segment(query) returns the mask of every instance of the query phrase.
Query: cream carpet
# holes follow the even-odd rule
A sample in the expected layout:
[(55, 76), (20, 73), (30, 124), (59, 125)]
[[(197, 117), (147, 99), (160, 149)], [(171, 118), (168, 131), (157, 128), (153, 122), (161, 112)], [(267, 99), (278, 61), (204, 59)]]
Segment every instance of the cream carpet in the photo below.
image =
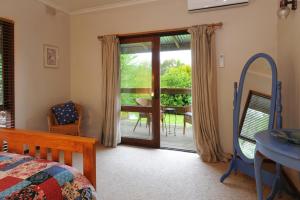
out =
[[(97, 192), (100, 198), (104, 200), (256, 200), (255, 181), (241, 174), (230, 176), (223, 184), (219, 182), (219, 178), (226, 169), (228, 165), (227, 163), (215, 164), (209, 164), (202, 162), (197, 154), (174, 151), (154, 149), (147, 149), (125, 146), (120, 146), (115, 149), (107, 149), (100, 147), (97, 150)], [(77, 155), (74, 161), (74, 167), (82, 169), (81, 159)]]

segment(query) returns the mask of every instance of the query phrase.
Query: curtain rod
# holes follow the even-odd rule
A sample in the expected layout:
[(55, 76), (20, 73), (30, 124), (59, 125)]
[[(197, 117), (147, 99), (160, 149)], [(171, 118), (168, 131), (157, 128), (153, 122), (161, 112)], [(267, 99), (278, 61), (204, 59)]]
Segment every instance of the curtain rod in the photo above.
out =
[[(143, 35), (160, 34), (166, 33), (179, 32), (186, 32), (190, 27), (182, 27), (184, 28), (179, 28), (169, 29), (153, 31), (143, 32), (136, 33), (122, 34), (110, 34), (112, 35), (116, 35), (118, 37), (129, 37)], [(223, 23), (221, 22), (217, 23), (207, 24), (203, 24), (201, 25), (206, 25), (210, 27), (217, 28), (221, 28), (223, 25)], [(98, 36), (99, 41), (102, 38), (107, 35), (103, 35), (105, 36)], [(195, 26), (197, 25), (193, 25)]]

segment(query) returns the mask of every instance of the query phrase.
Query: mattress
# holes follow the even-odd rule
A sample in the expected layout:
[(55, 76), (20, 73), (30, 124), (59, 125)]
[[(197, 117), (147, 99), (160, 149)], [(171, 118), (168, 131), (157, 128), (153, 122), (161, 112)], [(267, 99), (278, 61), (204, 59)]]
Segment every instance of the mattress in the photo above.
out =
[(74, 168), (55, 162), (34, 158), (29, 156), (9, 153), (4, 152), (0, 152), (0, 200), (5, 199), (23, 199), (32, 200), (30, 199), (39, 200), (63, 200), (70, 199), (79, 200), (83, 199), (88, 200), (98, 199), (94, 188), (86, 178), (78, 171)]

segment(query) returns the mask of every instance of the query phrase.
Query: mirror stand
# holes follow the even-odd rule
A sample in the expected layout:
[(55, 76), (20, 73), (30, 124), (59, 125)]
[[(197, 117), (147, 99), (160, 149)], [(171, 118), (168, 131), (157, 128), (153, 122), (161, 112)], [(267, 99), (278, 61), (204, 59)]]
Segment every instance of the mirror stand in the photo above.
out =
[[(233, 172), (237, 173), (238, 171), (243, 173), (251, 177), (255, 178), (254, 167), (254, 157), (248, 156), (245, 153), (245, 148), (244, 150), (240, 143), (242, 128), (243, 124), (240, 124), (240, 122), (246, 120), (240, 118), (241, 114), (240, 110), (244, 110), (243, 114), (245, 118), (245, 110), (249, 109), (251, 102), (249, 98), (250, 96), (250, 92), (247, 101), (247, 102), (243, 109), (241, 109), (241, 103), (242, 105), (246, 98), (242, 98), (243, 92), (245, 89), (244, 95), (248, 95), (248, 88), (249, 84), (245, 83), (246, 75), (248, 71), (248, 78), (250, 73), (256, 75), (261, 74), (262, 70), (257, 72), (252, 72), (255, 70), (249, 70), (250, 66), (256, 62), (257, 60), (262, 59), (269, 64), (268, 68), (271, 69), (272, 74), (271, 77), (272, 80), (270, 89), (271, 94), (271, 98), (268, 103), (268, 110), (264, 109), (267, 107), (262, 98), (256, 100), (257, 105), (256, 105), (258, 110), (253, 111), (257, 111), (264, 112), (268, 114), (268, 124), (263, 124), (265, 129), (282, 128), (282, 116), (281, 93), (281, 82), (277, 80), (277, 72), (276, 65), (273, 59), (268, 55), (263, 53), (259, 53), (251, 57), (247, 62), (243, 69), (240, 80), (239, 86), (237, 82), (234, 83), (233, 120), (233, 156), (228, 169), (220, 179), (222, 183)], [(271, 172), (267, 170), (262, 170), (263, 183), (271, 187), (276, 175), (275, 172)], [(250, 121), (252, 128), (258, 125), (254, 123), (258, 123), (261, 121), (254, 118), (249, 117), (251, 118), (247, 119)], [(254, 136), (257, 132), (250, 129), (245, 132), (251, 136), (255, 137)], [(252, 105), (250, 113), (257, 108)], [(255, 142), (252, 141), (252, 147), (255, 147)], [(258, 84), (263, 87), (264, 84)], [(261, 62), (259, 62), (259, 65), (262, 65)], [(266, 78), (268, 76), (262, 75)]]
[[(238, 143), (234, 142), (234, 145), (233, 156), (228, 169), (223, 175), (220, 179), (220, 182), (224, 182), (226, 178), (230, 176), (230, 175), (233, 171), (236, 173), (239, 171), (253, 178), (255, 178), (254, 170), (254, 166), (253, 163), (246, 162), (238, 156), (237, 149), (238, 149), (237, 145), (239, 145)], [(276, 128), (281, 128), (282, 126), (282, 114), (281, 93), (281, 83), (279, 80), (277, 83), (277, 89), (276, 110)], [(262, 170), (263, 183), (271, 187), (273, 183), (275, 176), (275, 174), (265, 170)], [(235, 82), (234, 85), (234, 108), (236, 107), (237, 91), (237, 82)], [(239, 136), (236, 134), (234, 134), (234, 137), (235, 137)], [(235, 141), (239, 138), (234, 138), (234, 141)]]

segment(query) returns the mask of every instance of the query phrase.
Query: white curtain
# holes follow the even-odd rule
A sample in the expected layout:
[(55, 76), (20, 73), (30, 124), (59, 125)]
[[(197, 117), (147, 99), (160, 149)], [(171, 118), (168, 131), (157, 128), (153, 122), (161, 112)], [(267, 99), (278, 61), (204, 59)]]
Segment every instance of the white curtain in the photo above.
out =
[(120, 72), (119, 49), (119, 40), (117, 36), (104, 36), (99, 40), (101, 41), (102, 59), (102, 71), (101, 75), (102, 83), (102, 90), (101, 94), (102, 100), (102, 111), (104, 112), (102, 118), (102, 143), (107, 147), (116, 147), (119, 142), (121, 138), (120, 129), (120, 114), (121, 110), (120, 101), (119, 94), (120, 96)]
[(205, 25), (191, 27), (188, 31), (191, 35), (192, 65), (192, 101), (193, 127), (194, 137), (197, 150), (203, 161), (210, 162), (227, 161), (226, 157), (221, 147), (219, 138), (218, 119), (217, 94), (217, 76), (215, 60), (216, 60), (215, 45), (215, 33), (213, 27)]

